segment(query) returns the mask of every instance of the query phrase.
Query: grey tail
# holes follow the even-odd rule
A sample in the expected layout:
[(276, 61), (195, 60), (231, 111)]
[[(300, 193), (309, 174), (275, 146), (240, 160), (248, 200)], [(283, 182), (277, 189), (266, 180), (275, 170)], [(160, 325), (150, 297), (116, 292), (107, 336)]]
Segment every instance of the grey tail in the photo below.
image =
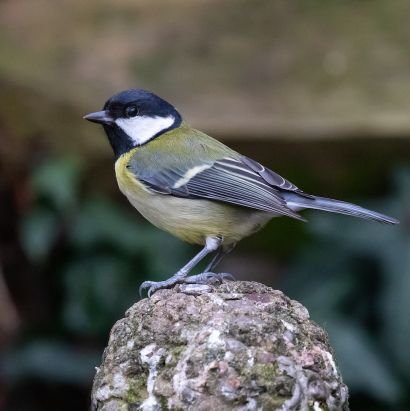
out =
[(341, 201), (323, 197), (313, 196), (311, 198), (288, 192), (282, 194), (286, 201), (289, 208), (296, 211), (307, 208), (353, 216), (356, 217), (375, 221), (387, 224), (398, 224), (399, 220), (396, 219), (371, 210), (366, 209), (357, 205)]

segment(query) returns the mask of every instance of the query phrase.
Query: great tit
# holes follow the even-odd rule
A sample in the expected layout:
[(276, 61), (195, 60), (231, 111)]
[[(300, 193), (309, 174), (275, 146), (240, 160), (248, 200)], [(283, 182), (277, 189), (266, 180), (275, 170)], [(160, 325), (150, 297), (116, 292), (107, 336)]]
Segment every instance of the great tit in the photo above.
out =
[[(389, 224), (398, 224), (396, 219), (350, 203), (308, 194), (278, 174), (255, 161), (237, 152), (186, 123), (174, 106), (151, 92), (139, 89), (130, 89), (116, 94), (106, 101), (102, 111), (87, 114), (84, 118), (92, 122), (102, 124), (115, 155), (115, 173), (120, 190), (143, 216), (154, 225), (189, 243), (202, 245), (203, 249), (191, 260), (166, 281), (146, 281), (140, 286), (140, 291), (147, 289), (149, 296), (158, 289), (170, 287), (178, 283), (205, 283), (216, 280), (224, 280), (224, 275), (212, 272), (224, 255), (233, 249), (237, 242), (261, 229), (272, 217), (285, 216), (305, 221), (297, 212), (306, 209), (311, 209), (344, 214)], [(189, 272), (205, 257), (214, 251), (215, 255), (203, 273), (188, 277)]]

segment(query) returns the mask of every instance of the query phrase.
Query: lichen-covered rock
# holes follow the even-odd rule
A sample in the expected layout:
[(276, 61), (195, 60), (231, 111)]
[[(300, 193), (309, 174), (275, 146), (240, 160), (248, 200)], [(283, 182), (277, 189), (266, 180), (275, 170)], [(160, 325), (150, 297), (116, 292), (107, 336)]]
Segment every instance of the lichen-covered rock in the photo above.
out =
[(125, 318), (115, 324), (94, 381), (92, 400), (94, 409), (103, 411), (124, 410), (242, 410), (348, 410), (348, 393), (335, 364), (325, 331), (310, 320), (306, 308), (277, 291), (258, 283), (248, 282), (228, 282), (216, 287), (177, 286), (173, 289), (157, 291), (152, 298), (140, 301), (128, 310)]

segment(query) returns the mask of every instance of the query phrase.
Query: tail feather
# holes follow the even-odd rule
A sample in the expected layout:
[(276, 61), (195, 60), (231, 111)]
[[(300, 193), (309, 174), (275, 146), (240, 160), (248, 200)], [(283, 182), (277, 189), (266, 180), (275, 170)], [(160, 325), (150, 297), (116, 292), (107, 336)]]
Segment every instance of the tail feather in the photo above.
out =
[(342, 201), (316, 196), (312, 198), (303, 197), (294, 193), (284, 193), (283, 195), (287, 203), (287, 206), (293, 210), (296, 211), (306, 208), (342, 214), (375, 221), (387, 224), (399, 224), (398, 220), (394, 218), (359, 206), (354, 204)]

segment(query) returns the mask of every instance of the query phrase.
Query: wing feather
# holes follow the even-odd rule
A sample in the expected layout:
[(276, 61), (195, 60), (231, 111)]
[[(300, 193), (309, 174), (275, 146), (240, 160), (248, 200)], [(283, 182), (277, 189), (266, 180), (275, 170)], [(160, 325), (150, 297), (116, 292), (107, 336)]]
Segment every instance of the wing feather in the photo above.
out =
[(262, 177), (268, 184), (281, 190), (294, 192), (304, 197), (311, 198), (315, 197), (304, 192), (295, 185), (278, 174), (271, 170), (265, 167), (261, 164), (243, 155), (241, 158), (242, 163), (249, 167), (252, 170)]
[(256, 167), (256, 162), (243, 161), (243, 158), (237, 159), (229, 157), (214, 161), (206, 166), (198, 165), (188, 168), (174, 167), (152, 173), (144, 172), (137, 176), (152, 190), (164, 194), (195, 199), (207, 199), (222, 202), (272, 213), (286, 215), (297, 219), (304, 220), (296, 212), (287, 207), (286, 202), (277, 188), (285, 187), (295, 191), (300, 189), (285, 180), (271, 175), (261, 175), (262, 169)]

